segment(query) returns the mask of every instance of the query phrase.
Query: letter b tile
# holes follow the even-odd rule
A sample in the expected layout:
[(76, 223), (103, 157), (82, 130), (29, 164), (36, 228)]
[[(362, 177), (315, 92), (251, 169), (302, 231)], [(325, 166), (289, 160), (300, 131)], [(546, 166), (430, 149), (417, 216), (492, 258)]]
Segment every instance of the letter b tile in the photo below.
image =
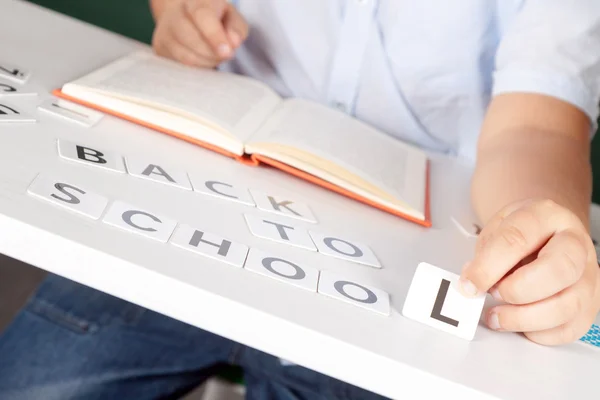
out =
[(101, 168), (117, 172), (124, 173), (125, 169), (122, 156), (117, 153), (100, 149), (98, 149), (58, 139), (58, 150), (60, 157), (67, 160)]
[(426, 263), (420, 263), (413, 278), (402, 312), (404, 316), (443, 331), (468, 340), (473, 340), (485, 301), (485, 294), (475, 298), (467, 298), (458, 292), (456, 286), (459, 276), (455, 274)]

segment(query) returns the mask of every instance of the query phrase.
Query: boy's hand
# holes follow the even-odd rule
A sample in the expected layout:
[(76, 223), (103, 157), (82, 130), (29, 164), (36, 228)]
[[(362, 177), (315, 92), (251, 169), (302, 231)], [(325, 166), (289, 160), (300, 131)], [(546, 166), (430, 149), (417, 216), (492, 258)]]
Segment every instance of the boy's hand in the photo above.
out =
[(497, 214), (484, 228), (479, 236), (474, 259), (464, 267), (459, 286), (465, 295), (470, 296), (489, 291), (493, 297), (506, 303), (492, 308), (486, 316), (487, 326), (500, 331), (524, 332), (529, 339), (540, 344), (551, 345), (562, 344), (576, 340), (585, 334), (593, 322), (600, 308), (600, 272), (593, 243), (582, 222), (570, 211), (549, 200), (528, 200), (512, 204)]
[(241, 45), (248, 35), (248, 25), (238, 11), (225, 0), (173, 0), (167, 3), (162, 4), (160, 15), (155, 11), (156, 27), (154, 32), (152, 44), (155, 51), (158, 55), (176, 60), (190, 66), (213, 68), (232, 57), (235, 50)]

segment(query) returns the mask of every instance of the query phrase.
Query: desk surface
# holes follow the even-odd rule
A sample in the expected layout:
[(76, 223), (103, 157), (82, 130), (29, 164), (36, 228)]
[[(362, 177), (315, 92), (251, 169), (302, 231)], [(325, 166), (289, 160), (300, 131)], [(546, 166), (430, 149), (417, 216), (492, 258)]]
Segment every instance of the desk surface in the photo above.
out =
[[(15, 258), (283, 358), (393, 398), (447, 396), (478, 399), (584, 398), (593, 391), (600, 360), (597, 348), (578, 343), (558, 348), (540, 347), (515, 334), (498, 334), (481, 326), (471, 343), (402, 317), (400, 313), (415, 269), (422, 260), (456, 273), (471, 254), (474, 242), (453, 225), (451, 217), (469, 212), (459, 206), (467, 203), (469, 170), (444, 158), (432, 158), (432, 229), (424, 229), (268, 168), (251, 168), (177, 140), (108, 116), (91, 128), (82, 128), (40, 112), (35, 108), (50, 97), (49, 91), (141, 46), (135, 42), (20, 1), (0, 0), (0, 34), (7, 39), (0, 41), (0, 60), (31, 70), (32, 75), (25, 87), (40, 92), (37, 97), (10, 98), (11, 103), (39, 120), (33, 124), (0, 124), (0, 251)], [(114, 200), (121, 200), (257, 248), (286, 256), (321, 270), (340, 273), (390, 293), (391, 316), (384, 316), (264, 277), (242, 269), (224, 267), (221, 263), (78, 216), (28, 196), (27, 187), (41, 173), (84, 183), (88, 189)], [(257, 190), (289, 195), (309, 205), (319, 224), (298, 221), (298, 225), (368, 243), (384, 268), (371, 268), (258, 238), (249, 233), (243, 213), (263, 214), (257, 209), (157, 184), (132, 177), (66, 162), (57, 156), (57, 138), (178, 166), (191, 173), (229, 180)]]

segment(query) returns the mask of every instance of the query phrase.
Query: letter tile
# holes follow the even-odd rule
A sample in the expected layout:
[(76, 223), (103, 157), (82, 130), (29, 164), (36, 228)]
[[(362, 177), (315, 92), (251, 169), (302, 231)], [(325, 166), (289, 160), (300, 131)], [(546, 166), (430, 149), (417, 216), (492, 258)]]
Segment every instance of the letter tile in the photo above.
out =
[(69, 183), (69, 180), (59, 179), (41, 174), (37, 176), (28, 189), (28, 194), (38, 198), (96, 220), (100, 218), (108, 203), (108, 198), (91, 192), (77, 184)]
[(306, 290), (316, 292), (319, 278), (319, 270), (313, 267), (296, 263), (285, 258), (274, 255), (251, 247), (245, 265), (245, 269), (274, 279)]
[(402, 312), (404, 316), (432, 327), (468, 340), (473, 340), (478, 325), (485, 300), (485, 293), (475, 298), (468, 298), (463, 296), (456, 287), (459, 276), (427, 263), (419, 263), (407, 295)]
[(165, 243), (168, 241), (176, 226), (177, 222), (171, 219), (161, 216), (156, 215), (132, 205), (119, 201), (115, 201), (109, 208), (103, 220), (106, 224), (159, 241)]

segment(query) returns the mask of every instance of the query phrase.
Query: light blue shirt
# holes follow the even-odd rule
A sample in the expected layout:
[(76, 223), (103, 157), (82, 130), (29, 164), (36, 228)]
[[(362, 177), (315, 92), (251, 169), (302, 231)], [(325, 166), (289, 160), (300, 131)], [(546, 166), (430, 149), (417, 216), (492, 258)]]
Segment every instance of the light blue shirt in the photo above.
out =
[(250, 25), (250, 37), (225, 69), (261, 79), (284, 96), (301, 97), (330, 105), (356, 117), (393, 136), (429, 149), (456, 155), (470, 161), (474, 160), (477, 140), (485, 113), (492, 96), (507, 92), (530, 92), (548, 95), (567, 101), (586, 112), (594, 126), (599, 113), (600, 91), (600, 0), (285, 0), (239, 0), (234, 2)]

